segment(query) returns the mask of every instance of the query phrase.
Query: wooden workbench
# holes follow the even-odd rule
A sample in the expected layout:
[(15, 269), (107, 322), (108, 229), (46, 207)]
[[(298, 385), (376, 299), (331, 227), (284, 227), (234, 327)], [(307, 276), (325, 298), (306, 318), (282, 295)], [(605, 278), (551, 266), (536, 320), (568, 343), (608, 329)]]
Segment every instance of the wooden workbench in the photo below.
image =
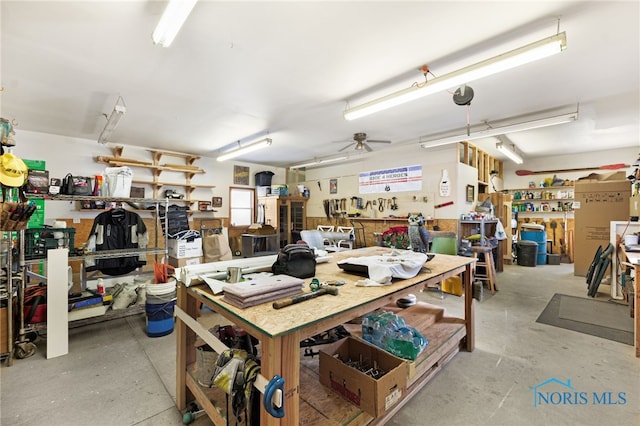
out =
[[(635, 356), (640, 358), (640, 285), (640, 252), (628, 252), (624, 251), (624, 256), (630, 264), (632, 264), (635, 271), (634, 288), (634, 338)], [(630, 299), (628, 303), (633, 303)]]
[[(312, 398), (301, 397), (307, 388), (322, 387), (318, 382), (308, 385), (305, 371), (301, 371), (300, 341), (347, 322), (396, 301), (400, 296), (421, 291), (427, 284), (440, 282), (444, 279), (462, 273), (465, 287), (464, 308), (463, 328), (429, 342), (432, 348), (433, 368), (425, 370), (421, 377), (413, 381), (403, 399), (385, 418), (390, 417), (420, 389), (457, 351), (460, 346), (469, 351), (474, 350), (474, 306), (471, 287), (474, 259), (456, 256), (438, 255), (425, 265), (430, 269), (410, 279), (394, 281), (391, 285), (379, 287), (356, 287), (355, 282), (361, 278), (344, 272), (335, 264), (338, 260), (355, 256), (368, 256), (388, 253), (390, 249), (379, 247), (369, 247), (334, 254), (329, 262), (316, 265), (316, 275), (321, 281), (331, 279), (346, 280), (346, 285), (339, 287), (339, 296), (326, 295), (278, 310), (273, 309), (271, 302), (245, 309), (237, 308), (222, 301), (220, 296), (213, 296), (206, 286), (178, 286), (177, 319), (177, 381), (176, 404), (180, 410), (185, 410), (188, 401), (197, 400), (215, 424), (225, 424), (224, 419), (210, 401), (210, 390), (199, 386), (192, 373), (195, 360), (194, 343), (197, 335), (186, 323), (191, 321), (185, 317), (197, 318), (197, 303), (202, 302), (213, 310), (244, 329), (260, 341), (262, 375), (268, 379), (277, 374), (285, 379), (284, 400), (285, 416), (280, 419), (270, 416), (265, 410), (261, 410), (261, 425), (282, 425), (319, 424), (302, 413)], [(382, 419), (375, 419), (345, 401), (346, 410), (351, 410), (345, 423), (362, 424), (385, 421)], [(322, 419), (321, 424), (335, 424), (339, 422)], [(452, 340), (456, 351), (451, 349)]]

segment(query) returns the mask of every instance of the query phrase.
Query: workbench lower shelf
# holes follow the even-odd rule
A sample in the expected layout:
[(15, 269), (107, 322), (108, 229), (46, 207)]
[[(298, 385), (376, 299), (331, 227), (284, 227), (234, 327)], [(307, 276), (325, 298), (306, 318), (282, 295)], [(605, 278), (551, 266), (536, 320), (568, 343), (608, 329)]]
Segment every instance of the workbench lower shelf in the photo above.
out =
[[(403, 317), (408, 324), (418, 329), (430, 343), (415, 361), (405, 361), (407, 369), (407, 387), (400, 402), (382, 417), (375, 418), (348, 401), (336, 392), (320, 383), (319, 358), (316, 354), (312, 357), (305, 355), (305, 348), (300, 348), (300, 425), (327, 426), (343, 425), (347, 426), (384, 424), (395, 414), (455, 356), (463, 345), (466, 334), (464, 319), (444, 316), (444, 308), (420, 302), (409, 309), (401, 309), (394, 305), (387, 305), (381, 309), (394, 312)], [(197, 362), (187, 365), (186, 385), (199, 405), (207, 414), (214, 424), (227, 424), (227, 415), (228, 409), (226, 396), (223, 391), (215, 387), (209, 388), (198, 383), (198, 369)], [(346, 325), (353, 337), (361, 338), (361, 325)], [(322, 351), (323, 344), (312, 348)], [(259, 392), (255, 397), (262, 398)]]

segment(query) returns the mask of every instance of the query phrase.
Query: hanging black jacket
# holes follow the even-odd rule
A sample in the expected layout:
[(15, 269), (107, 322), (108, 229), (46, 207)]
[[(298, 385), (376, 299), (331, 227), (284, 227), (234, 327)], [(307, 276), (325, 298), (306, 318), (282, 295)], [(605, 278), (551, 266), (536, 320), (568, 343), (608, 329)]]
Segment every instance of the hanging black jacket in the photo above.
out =
[[(110, 250), (146, 248), (148, 244), (148, 234), (145, 224), (138, 214), (120, 208), (116, 208), (99, 214), (95, 219), (89, 237), (87, 247), (89, 252), (96, 252)], [(98, 270), (107, 275), (123, 275), (131, 272), (137, 268), (146, 264), (146, 255), (142, 255), (112, 258), (96, 259), (90, 256), (85, 259), (85, 266), (87, 271)]]

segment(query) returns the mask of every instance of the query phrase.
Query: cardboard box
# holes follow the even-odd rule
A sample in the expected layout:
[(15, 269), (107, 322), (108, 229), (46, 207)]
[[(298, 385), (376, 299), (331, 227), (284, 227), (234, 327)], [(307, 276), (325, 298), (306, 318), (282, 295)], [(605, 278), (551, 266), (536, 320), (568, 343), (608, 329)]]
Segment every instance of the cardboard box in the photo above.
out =
[(168, 258), (168, 263), (169, 265), (177, 268), (180, 267), (199, 264), (203, 263), (203, 257), (181, 258), (177, 258), (170, 256)]
[(613, 173), (600, 175), (594, 174), (589, 175), (590, 179), (584, 179), (576, 181), (575, 188), (574, 215), (575, 219), (574, 250), (574, 276), (585, 276), (599, 245), (606, 247), (610, 240), (610, 221), (625, 221), (629, 219), (630, 207), (631, 181), (618, 179), (624, 179), (624, 173)]
[[(320, 350), (319, 359), (319, 368), (320, 382), (343, 396), (343, 397), (373, 416), (378, 417), (383, 415), (397, 404), (406, 393), (407, 377), (407, 365), (404, 360), (394, 356), (387, 352), (362, 340), (351, 337), (348, 337)], [(387, 372), (377, 380), (344, 362), (351, 361), (361, 360), (372, 368), (375, 362), (378, 368)]]
[(132, 186), (130, 190), (130, 197), (133, 198), (145, 198), (145, 188), (143, 187), (136, 187)]
[(179, 258), (188, 258), (199, 257), (203, 255), (202, 246), (202, 238), (198, 237), (191, 240), (187, 239), (181, 240), (169, 239), (167, 244), (168, 254), (170, 257)]

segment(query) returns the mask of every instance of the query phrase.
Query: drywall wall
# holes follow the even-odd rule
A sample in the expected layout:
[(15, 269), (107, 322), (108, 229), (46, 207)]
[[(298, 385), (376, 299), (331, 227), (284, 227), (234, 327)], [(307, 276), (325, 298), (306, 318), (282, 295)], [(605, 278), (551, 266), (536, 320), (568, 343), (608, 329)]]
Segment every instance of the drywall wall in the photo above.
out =
[[(604, 169), (597, 170), (598, 167), (621, 163), (631, 165), (639, 157), (640, 147), (616, 149), (595, 152), (590, 152), (581, 154), (561, 155), (549, 157), (526, 158), (524, 164), (518, 165), (509, 161), (504, 162), (504, 181), (503, 186), (496, 189), (527, 188), (532, 181), (537, 187), (545, 177), (551, 177), (555, 174), (561, 179), (574, 180), (592, 173), (607, 173), (612, 171)], [(518, 176), (515, 170), (544, 171), (549, 171), (565, 169), (585, 168), (594, 166), (595, 170), (565, 173), (534, 174), (527, 176)], [(629, 175), (635, 167), (619, 169)]]
[[(464, 201), (465, 194), (460, 192), (460, 188), (466, 188), (467, 183), (477, 185), (477, 174), (468, 172), (459, 173), (460, 164), (457, 158), (457, 150), (455, 146), (426, 150), (415, 144), (387, 148), (382, 152), (369, 153), (348, 162), (307, 169), (305, 185), (311, 190), (311, 196), (307, 206), (307, 215), (311, 217), (321, 217), (325, 215), (323, 200), (347, 198), (347, 211), (349, 211), (351, 197), (361, 197), (365, 206), (367, 201), (375, 200), (378, 204), (380, 199), (386, 200), (397, 197), (398, 210), (390, 210), (385, 206), (384, 211), (380, 212), (378, 206), (362, 211), (363, 217), (386, 217), (390, 215), (403, 216), (410, 212), (421, 212), (424, 216), (438, 218), (457, 218), (462, 211), (467, 211), (468, 207)], [(384, 192), (368, 194), (361, 193), (359, 187), (359, 173), (364, 172), (413, 165), (422, 165), (422, 189), (418, 191)], [(440, 196), (439, 187), (444, 169), (448, 172), (450, 188), (449, 196)], [(335, 194), (330, 193), (330, 182), (334, 178), (337, 182), (337, 190)], [(453, 200), (453, 205), (437, 208), (436, 205), (444, 203)]]
[[(103, 174), (107, 165), (95, 162), (95, 157), (99, 155), (113, 156), (111, 144), (102, 145), (93, 140), (80, 139), (28, 131), (16, 130), (14, 154), (24, 159), (45, 160), (50, 177), (63, 178), (68, 172), (77, 175), (91, 176)], [(210, 200), (214, 196), (223, 198), (223, 206), (216, 209), (215, 217), (228, 217), (229, 186), (234, 186), (233, 178), (234, 164), (249, 167), (250, 181), (248, 187), (253, 187), (255, 173), (266, 170), (274, 171), (273, 184), (285, 184), (286, 169), (233, 161), (217, 162), (212, 153), (212, 157), (202, 157), (193, 164), (205, 170), (205, 174), (197, 174), (192, 179), (192, 184), (215, 185), (215, 188), (196, 188), (191, 195), (192, 200)], [(56, 218), (90, 218), (95, 216), (95, 212), (81, 212), (76, 210), (75, 203), (61, 202), (47, 202), (45, 212), (45, 223), (49, 224)], [(152, 162), (151, 153), (145, 148), (124, 145), (122, 157)], [(163, 171), (158, 179), (163, 182), (180, 183), (185, 181), (185, 174)], [(151, 169), (133, 168), (134, 179), (153, 180)], [(168, 156), (163, 156), (160, 163), (184, 164), (184, 159)], [(183, 187), (167, 185), (161, 189), (174, 189), (180, 192), (185, 192)], [(146, 186), (146, 196), (151, 198), (151, 186)], [(196, 213), (196, 219), (203, 217), (204, 213)], [(134, 184), (138, 186), (146, 185)]]

